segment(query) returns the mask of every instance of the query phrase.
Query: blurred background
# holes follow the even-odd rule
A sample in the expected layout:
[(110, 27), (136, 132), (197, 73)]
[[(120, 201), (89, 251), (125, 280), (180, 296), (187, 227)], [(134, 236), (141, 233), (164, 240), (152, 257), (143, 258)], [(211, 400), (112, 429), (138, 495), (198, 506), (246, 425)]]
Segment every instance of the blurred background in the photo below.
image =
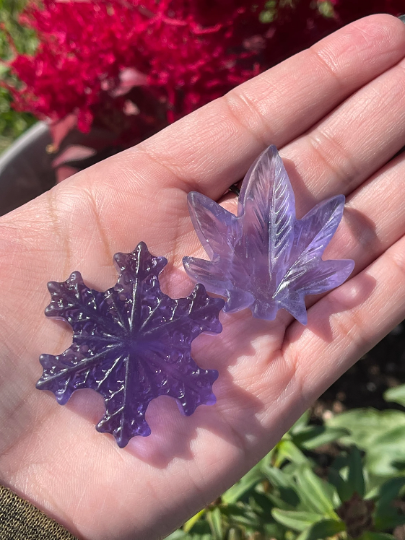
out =
[[(383, 12), (398, 16), (405, 12), (405, 0), (268, 0), (146, 1), (126, 0), (0, 0), (0, 215), (12, 210), (79, 170), (143, 140), (174, 121), (315, 42), (344, 25), (368, 14)], [(329, 389), (255, 468), (233, 487), (171, 535), (169, 540), (313, 540), (330, 538), (372, 540), (405, 539), (405, 333), (402, 323)]]

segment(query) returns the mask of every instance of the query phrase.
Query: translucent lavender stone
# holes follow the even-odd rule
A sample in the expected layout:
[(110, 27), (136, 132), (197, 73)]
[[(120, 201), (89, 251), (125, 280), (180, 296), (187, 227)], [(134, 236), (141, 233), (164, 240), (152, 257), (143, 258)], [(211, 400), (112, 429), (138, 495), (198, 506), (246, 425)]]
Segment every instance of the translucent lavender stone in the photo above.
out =
[(183, 259), (185, 269), (192, 278), (205, 285), (207, 290), (228, 298), (224, 311), (233, 312), (249, 307), (255, 317), (273, 320), (280, 308), (284, 308), (303, 324), (307, 322), (305, 295), (323, 293), (343, 283), (353, 270), (354, 262), (350, 260), (322, 260), (321, 256), (336, 230), (342, 217), (345, 198), (341, 195), (321, 202), (300, 220), (296, 219), (294, 194), (282, 161), (275, 147), (271, 145), (254, 163), (244, 178), (239, 199), (237, 217), (207, 197), (197, 192), (191, 192), (188, 199), (191, 218), (198, 236), (211, 261), (188, 257)]
[(222, 299), (210, 298), (202, 285), (198, 284), (188, 297), (174, 300), (161, 292), (158, 276), (167, 263), (165, 258), (152, 256), (143, 242), (130, 254), (117, 253), (114, 258), (119, 274), (117, 285), (105, 292), (90, 289), (85, 285), (79, 272), (75, 272), (64, 282), (50, 282), (48, 286), (52, 300), (46, 311), (46, 316), (66, 320), (73, 329), (73, 343), (65, 352), (56, 356), (45, 354), (39, 359), (45, 371), (37, 384), (38, 389), (52, 391), (60, 404), (65, 404), (76, 389), (89, 388), (99, 392), (105, 399), (105, 414), (97, 426), (97, 431), (112, 433), (120, 447), (124, 447), (134, 435), (148, 436), (151, 431), (145, 419), (145, 412), (151, 400), (164, 394), (176, 399), (180, 409), (186, 415), (191, 415), (200, 404), (215, 404), (212, 385), (218, 376), (217, 370), (201, 370), (190, 356), (191, 343), (202, 332), (219, 333), (223, 330), (217, 316), (225, 304)]

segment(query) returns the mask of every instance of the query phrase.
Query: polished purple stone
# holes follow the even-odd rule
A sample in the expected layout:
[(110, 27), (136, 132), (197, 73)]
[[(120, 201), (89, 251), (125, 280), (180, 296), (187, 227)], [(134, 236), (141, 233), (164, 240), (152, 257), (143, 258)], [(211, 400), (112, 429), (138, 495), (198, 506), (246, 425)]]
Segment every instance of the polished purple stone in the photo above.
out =
[(275, 147), (271, 145), (254, 163), (243, 180), (236, 217), (208, 197), (196, 192), (191, 192), (188, 199), (191, 218), (198, 236), (211, 261), (189, 257), (183, 259), (185, 270), (193, 279), (205, 285), (207, 290), (228, 298), (224, 310), (228, 312), (235, 312), (249, 307), (255, 317), (273, 320), (280, 308), (284, 308), (303, 324), (307, 322), (305, 295), (323, 293), (343, 283), (353, 270), (354, 264), (353, 260), (322, 260), (321, 256), (337, 228), (342, 217), (345, 199), (341, 194), (318, 204), (300, 220), (296, 219), (294, 194), (282, 161)]
[(65, 404), (76, 389), (89, 388), (99, 392), (105, 399), (105, 414), (97, 426), (98, 431), (113, 434), (119, 446), (123, 448), (134, 435), (148, 436), (151, 431), (145, 419), (145, 412), (151, 400), (164, 394), (176, 399), (180, 409), (186, 415), (191, 415), (200, 404), (215, 404), (212, 385), (218, 376), (218, 371), (200, 369), (191, 358), (191, 343), (202, 332), (217, 334), (223, 330), (217, 316), (224, 305), (224, 300), (207, 296), (203, 285), (198, 284), (188, 297), (175, 300), (161, 292), (158, 276), (167, 263), (165, 258), (152, 256), (142, 241), (133, 252), (128, 254), (118, 253), (113, 257), (119, 273), (117, 284), (105, 293), (90, 289), (84, 284), (80, 272), (75, 272), (64, 282), (50, 282), (48, 286), (52, 300), (46, 311), (46, 316), (67, 321), (73, 329), (73, 343), (65, 352), (56, 356), (45, 354), (39, 359), (45, 371), (37, 384), (38, 389), (52, 391), (60, 404)]

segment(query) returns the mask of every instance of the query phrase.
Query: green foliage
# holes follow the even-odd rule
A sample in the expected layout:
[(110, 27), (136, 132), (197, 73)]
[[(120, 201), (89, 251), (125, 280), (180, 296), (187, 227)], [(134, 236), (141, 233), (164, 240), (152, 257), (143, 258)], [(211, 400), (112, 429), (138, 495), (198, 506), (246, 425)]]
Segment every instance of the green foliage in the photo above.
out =
[(338, 520), (326, 519), (317, 522), (304, 531), (298, 536), (297, 540), (314, 540), (323, 539), (335, 536), (342, 532), (346, 530), (345, 524)]
[(395, 387), (388, 390), (384, 393), (384, 399), (389, 402), (393, 402), (405, 407), (405, 385), (401, 385), (396, 387)]
[(264, 10), (260, 13), (259, 18), (260, 22), (266, 24), (270, 23), (274, 21), (277, 15), (277, 1), (275, 0), (269, 0), (265, 5), (265, 10)]
[(37, 121), (32, 115), (25, 113), (20, 113), (12, 109), (11, 104), (11, 99), (9, 93), (6, 89), (0, 87), (0, 153), (7, 149), (10, 144), (20, 135)]
[(347, 501), (351, 498), (357, 493), (360, 497), (364, 497), (365, 493), (365, 482), (361, 456), (360, 452), (357, 447), (353, 447), (349, 455), (348, 464), (348, 480), (347, 484), (349, 488), (347, 492)]
[(396, 474), (405, 473), (405, 413), (398, 410), (387, 410), (379, 411), (368, 407), (368, 409), (357, 409), (346, 412), (327, 420), (327, 426), (335, 428), (348, 428), (351, 434), (342, 438), (341, 442), (347, 445), (354, 444), (366, 452), (366, 466), (368, 470), (378, 481), (378, 477), (385, 477)]
[[(30, 54), (34, 52), (37, 42), (33, 32), (21, 26), (18, 21), (18, 16), (24, 7), (26, 0), (0, 0), (0, 23), (4, 25), (5, 31), (0, 29), (0, 58), (4, 62), (0, 64), (0, 79), (10, 84), (17, 84), (15, 78), (10, 75), (7, 65), (4, 61), (12, 59), (14, 53), (9, 42), (10, 37), (19, 52)], [(37, 121), (32, 115), (15, 111), (11, 106), (11, 98), (9, 92), (4, 88), (0, 87), (0, 153), (8, 147), (14, 139), (15, 139)]]
[[(188, 521), (182, 529), (169, 536), (167, 540), (318, 540), (322, 539), (347, 540), (353, 539), (368, 540), (380, 540), (395, 539), (391, 534), (395, 527), (405, 524), (405, 516), (399, 503), (405, 493), (405, 469), (403, 476), (393, 475), (385, 466), (385, 475), (374, 475), (375, 461), (368, 459), (368, 453), (377, 454), (368, 445), (370, 441), (383, 443), (384, 433), (405, 428), (405, 414), (400, 411), (376, 411), (372, 408), (343, 414), (329, 420), (324, 426), (309, 425), (309, 415), (305, 414), (282, 439), (271, 452), (218, 500)], [(319, 466), (321, 451), (314, 452), (320, 445), (337, 455), (326, 469)], [(367, 449), (364, 456), (359, 447)], [(381, 422), (380, 414), (386, 422)]]
[(37, 43), (34, 32), (33, 31), (22, 26), (19, 22), (19, 15), (23, 10), (28, 0), (0, 0), (0, 21), (5, 28), (6, 32), (2, 31), (0, 34), (0, 45), (1, 57), (5, 59), (9, 59), (13, 57), (13, 52), (10, 46), (7, 34), (11, 37), (15, 47), (20, 53), (32, 54), (35, 50)]
[[(266, 24), (274, 22), (276, 20), (279, 8), (283, 8), (287, 6), (293, 8), (297, 5), (297, 0), (268, 0), (264, 6), (264, 10), (259, 14), (259, 18), (260, 22)], [(332, 0), (317, 0), (311, 4), (312, 9), (316, 10), (324, 17), (328, 19), (334, 18), (336, 16)]]
[(395, 537), (389, 534), (379, 533), (370, 532), (366, 532), (361, 536), (359, 540), (395, 540)]
[(324, 0), (322, 1), (318, 1), (317, 5), (318, 11), (319, 9), (320, 14), (326, 18), (331, 18), (335, 17), (335, 11), (333, 6), (333, 2), (329, 0)]

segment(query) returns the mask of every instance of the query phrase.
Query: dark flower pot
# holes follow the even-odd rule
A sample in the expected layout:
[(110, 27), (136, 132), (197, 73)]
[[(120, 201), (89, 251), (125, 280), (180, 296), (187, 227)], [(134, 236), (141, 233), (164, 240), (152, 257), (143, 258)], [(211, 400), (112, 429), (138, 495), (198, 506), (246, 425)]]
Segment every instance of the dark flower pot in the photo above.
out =
[(0, 156), (0, 216), (31, 200), (52, 187), (56, 181), (55, 173), (51, 165), (53, 157), (47, 153), (46, 148), (52, 141), (48, 126), (40, 121), (20, 137)]

